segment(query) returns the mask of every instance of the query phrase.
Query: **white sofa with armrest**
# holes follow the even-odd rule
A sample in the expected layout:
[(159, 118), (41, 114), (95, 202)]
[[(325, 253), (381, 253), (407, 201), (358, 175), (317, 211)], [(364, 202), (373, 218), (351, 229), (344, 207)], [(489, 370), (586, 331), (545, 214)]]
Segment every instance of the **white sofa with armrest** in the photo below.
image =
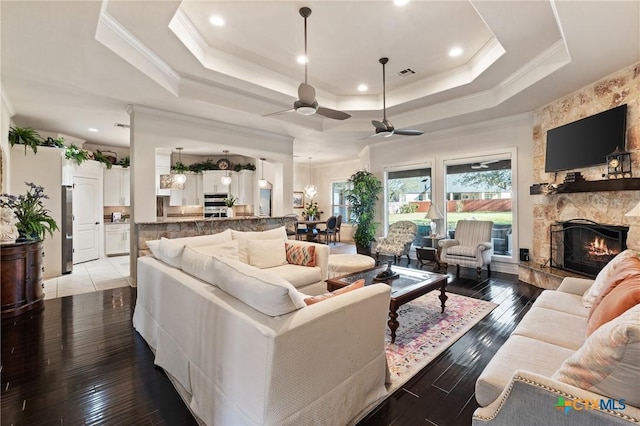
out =
[[(476, 399), (480, 406), (473, 415), (472, 425), (604, 425), (640, 423), (640, 308), (639, 302), (640, 270), (631, 273), (621, 263), (611, 268), (613, 289), (605, 290), (610, 283), (605, 285), (587, 279), (565, 278), (558, 290), (544, 290), (509, 338), (493, 357), (476, 381)], [(590, 323), (602, 315), (611, 315), (603, 325)], [(596, 294), (600, 298), (598, 311), (593, 306)]]
[[(285, 281), (285, 302), (296, 306), (284, 311), (265, 313), (264, 306), (272, 298), (271, 287), (266, 290), (255, 283), (263, 278), (266, 283), (282, 280), (271, 272), (272, 268), (259, 269), (235, 259), (205, 255), (208, 249), (197, 246), (198, 242), (191, 240), (196, 246), (184, 246), (172, 253), (173, 243), (163, 242), (172, 257), (159, 253), (160, 260), (150, 256), (138, 258), (137, 299), (133, 322), (136, 329), (155, 352), (155, 363), (166, 371), (177, 384), (192, 412), (208, 425), (346, 425), (355, 422), (364, 411), (380, 401), (386, 395), (385, 376), (387, 371), (384, 339), (390, 292), (388, 285), (378, 284), (365, 287), (307, 306), (298, 304), (304, 295)], [(309, 246), (307, 242), (287, 241), (287, 243)], [(227, 242), (212, 245), (230, 247), (234, 244)], [(193, 255), (204, 262), (193, 262)]]

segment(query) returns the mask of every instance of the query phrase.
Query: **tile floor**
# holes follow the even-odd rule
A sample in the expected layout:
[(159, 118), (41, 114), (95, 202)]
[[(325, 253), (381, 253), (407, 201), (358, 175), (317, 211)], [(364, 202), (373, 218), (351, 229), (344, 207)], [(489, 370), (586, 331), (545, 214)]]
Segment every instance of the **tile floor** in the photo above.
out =
[(102, 258), (97, 260), (73, 265), (73, 269), (72, 273), (44, 280), (44, 286), (45, 300), (60, 297), (122, 287), (126, 287), (130, 285), (131, 281), (129, 274), (130, 259), (129, 255)]

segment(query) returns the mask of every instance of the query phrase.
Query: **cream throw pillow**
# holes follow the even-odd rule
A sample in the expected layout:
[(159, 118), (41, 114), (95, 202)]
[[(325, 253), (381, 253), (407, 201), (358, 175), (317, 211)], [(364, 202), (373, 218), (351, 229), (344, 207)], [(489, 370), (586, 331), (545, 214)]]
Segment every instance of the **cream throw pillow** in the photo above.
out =
[(619, 265), (625, 258), (630, 257), (637, 256), (637, 254), (634, 250), (627, 249), (616, 256), (598, 273), (591, 287), (583, 295), (582, 301), (585, 308), (591, 308), (597, 297), (609, 286), (612, 275), (615, 275)]
[(182, 254), (184, 248), (184, 244), (178, 244), (171, 240), (164, 237), (157, 241), (158, 240), (146, 242), (152, 253), (155, 258), (175, 268), (181, 268)]
[(640, 405), (640, 305), (636, 305), (618, 317), (598, 328), (573, 355), (568, 358), (554, 374), (553, 378), (562, 382), (584, 389), (599, 393), (613, 399), (623, 399), (628, 403), (637, 407)]
[(277, 228), (265, 231), (241, 231), (231, 230), (231, 235), (233, 239), (239, 241), (239, 257), (242, 262), (249, 264), (250, 262), (249, 257), (248, 242), (255, 240), (265, 240), (280, 239), (285, 242), (288, 238), (285, 227)]
[(306, 306), (303, 294), (297, 291), (292, 284), (276, 275), (236, 260), (218, 257), (213, 257), (214, 273), (218, 287), (234, 297), (262, 313), (271, 316), (277, 316), (286, 314)]
[(193, 247), (194, 250), (203, 254), (211, 256), (219, 256), (239, 260), (239, 241), (229, 241), (224, 243), (212, 245), (203, 246), (199, 246)]
[(246, 242), (247, 244), (249, 264), (261, 269), (269, 268), (283, 265), (287, 263), (286, 256), (285, 242), (281, 239), (272, 239), (268, 240), (250, 240)]

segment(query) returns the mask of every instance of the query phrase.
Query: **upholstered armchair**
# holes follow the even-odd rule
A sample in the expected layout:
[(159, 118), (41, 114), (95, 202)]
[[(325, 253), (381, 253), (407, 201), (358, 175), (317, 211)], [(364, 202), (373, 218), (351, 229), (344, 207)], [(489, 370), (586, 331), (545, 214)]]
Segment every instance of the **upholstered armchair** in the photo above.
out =
[(487, 269), (489, 278), (491, 274), (490, 266), (493, 249), (491, 241), (493, 222), (491, 221), (461, 220), (457, 222), (454, 239), (448, 239), (439, 241), (439, 245), (441, 249), (441, 263), (446, 271), (449, 264), (454, 264), (458, 267), (456, 273), (459, 274), (460, 265), (467, 267), (475, 267), (479, 278), (484, 265)]
[(394, 256), (394, 264), (404, 255), (406, 255), (408, 259), (408, 266), (410, 263), (409, 253), (412, 243), (416, 236), (417, 232), (417, 226), (415, 223), (408, 221), (399, 221), (389, 226), (389, 230), (387, 236), (378, 239), (375, 251), (376, 253), (376, 264), (380, 254)]

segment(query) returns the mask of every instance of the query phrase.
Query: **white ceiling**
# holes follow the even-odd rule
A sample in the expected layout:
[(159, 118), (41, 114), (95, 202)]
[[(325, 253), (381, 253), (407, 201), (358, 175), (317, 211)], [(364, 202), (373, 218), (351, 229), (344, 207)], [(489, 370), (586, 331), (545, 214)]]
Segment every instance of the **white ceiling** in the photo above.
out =
[[(113, 125), (129, 121), (125, 105), (138, 104), (294, 137), (294, 154), (306, 163), (309, 156), (317, 163), (355, 157), (366, 144), (377, 143), (370, 121), (382, 119), (382, 71), (378, 59), (384, 56), (391, 58), (387, 67), (387, 115), (396, 127), (425, 130), (421, 140), (428, 144), (428, 132), (530, 111), (640, 60), (640, 1), (412, 1), (404, 7), (395, 6), (392, 1), (67, 1), (40, 1), (1, 2), (1, 73), (3, 88), (15, 111), (15, 124), (71, 135), (99, 144), (128, 146), (128, 131)], [(313, 9), (308, 21), (308, 82), (316, 88), (319, 105), (349, 112), (353, 117), (344, 121), (288, 113), (266, 117), (262, 115), (291, 108), (297, 97), (297, 87), (304, 79), (304, 67), (294, 59), (304, 52), (303, 19), (297, 10), (304, 5)], [(207, 21), (213, 13), (225, 17), (225, 27), (214, 27)], [(455, 45), (465, 49), (462, 56), (451, 59), (446, 52)], [(395, 74), (409, 67), (417, 73), (402, 78)], [(367, 84), (368, 93), (357, 92), (358, 84)], [(391, 136), (394, 143), (401, 143), (407, 136)], [(97, 133), (88, 132), (89, 127), (100, 129)]]

